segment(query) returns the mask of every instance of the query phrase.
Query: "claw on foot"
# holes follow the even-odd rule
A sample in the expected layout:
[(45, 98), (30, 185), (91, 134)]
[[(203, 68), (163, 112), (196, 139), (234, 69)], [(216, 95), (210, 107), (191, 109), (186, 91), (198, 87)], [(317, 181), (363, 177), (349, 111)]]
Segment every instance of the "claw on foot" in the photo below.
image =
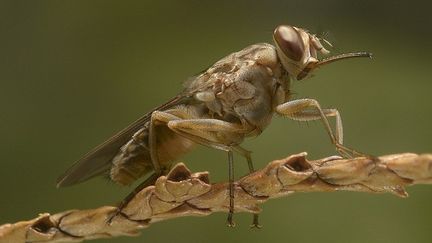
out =
[(336, 144), (336, 149), (339, 154), (340, 155), (344, 158), (348, 158), (348, 159), (356, 157), (365, 157), (370, 159), (374, 161), (374, 162), (379, 161), (379, 158), (375, 156), (371, 155), (356, 151), (356, 150), (346, 147), (340, 144)]
[(251, 229), (261, 229), (262, 227), (263, 226), (257, 223), (252, 223), (250, 226)]
[(250, 226), (251, 229), (261, 229), (262, 227), (263, 226), (259, 224), (259, 214), (253, 214), (253, 221), (251, 225)]
[(228, 214), (227, 222), (227, 226), (230, 227), (235, 227), (236, 225), (234, 221), (233, 220), (233, 214), (231, 213)]
[(234, 222), (227, 222), (227, 226), (230, 227), (234, 228), (236, 225)]

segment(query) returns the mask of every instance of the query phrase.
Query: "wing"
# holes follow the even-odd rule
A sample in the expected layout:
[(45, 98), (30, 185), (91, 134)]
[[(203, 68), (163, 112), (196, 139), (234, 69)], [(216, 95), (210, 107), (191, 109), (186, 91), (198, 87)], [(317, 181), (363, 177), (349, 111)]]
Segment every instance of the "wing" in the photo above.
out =
[(119, 151), (119, 150), (143, 125), (150, 120), (152, 113), (157, 110), (164, 110), (174, 106), (180, 103), (184, 95), (178, 95), (166, 103), (154, 109), (140, 118), (130, 125), (103, 143), (98, 146), (88, 153), (81, 159), (79, 160), (61, 176), (57, 179), (57, 187), (62, 187), (80, 183), (94, 177), (105, 173), (109, 171), (111, 167), (111, 161), (113, 158)]

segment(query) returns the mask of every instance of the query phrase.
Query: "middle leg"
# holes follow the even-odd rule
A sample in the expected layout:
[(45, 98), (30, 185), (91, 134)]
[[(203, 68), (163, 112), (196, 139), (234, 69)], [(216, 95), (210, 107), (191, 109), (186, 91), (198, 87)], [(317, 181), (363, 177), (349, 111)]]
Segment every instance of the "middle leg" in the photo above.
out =
[[(248, 164), (249, 172), (249, 173), (253, 173), (255, 170), (253, 165), (251, 156), (251, 152), (245, 149), (240, 146), (235, 146), (234, 148), (236, 152), (237, 152), (246, 158)], [(251, 225), (249, 226), (252, 228), (256, 228), (258, 229), (263, 227), (259, 224), (259, 214), (255, 213), (254, 215), (253, 213), (253, 220)]]
[(248, 162), (250, 170), (253, 170), (253, 167), (249, 151), (245, 150), (237, 145), (242, 139), (245, 131), (242, 125), (214, 119), (191, 119), (187, 120), (178, 120), (169, 122), (168, 127), (177, 133), (197, 143), (220, 150), (226, 151), (228, 154), (229, 176), (229, 211), (227, 221), (228, 226), (232, 227), (236, 226), (233, 220), (234, 206), (234, 174), (233, 155), (233, 151), (239, 152), (241, 155), (245, 156)]

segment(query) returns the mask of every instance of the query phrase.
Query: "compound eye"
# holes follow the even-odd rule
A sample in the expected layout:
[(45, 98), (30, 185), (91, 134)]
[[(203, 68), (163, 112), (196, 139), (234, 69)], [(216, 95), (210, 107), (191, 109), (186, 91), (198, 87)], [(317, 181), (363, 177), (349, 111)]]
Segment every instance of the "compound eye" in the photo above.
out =
[(280, 49), (286, 56), (292, 60), (296, 61), (300, 61), (303, 56), (304, 51), (304, 47), (303, 42), (299, 34), (296, 29), (291, 26), (283, 25), (284, 26), (279, 26), (275, 29), (274, 34), (274, 39), (276, 43)]

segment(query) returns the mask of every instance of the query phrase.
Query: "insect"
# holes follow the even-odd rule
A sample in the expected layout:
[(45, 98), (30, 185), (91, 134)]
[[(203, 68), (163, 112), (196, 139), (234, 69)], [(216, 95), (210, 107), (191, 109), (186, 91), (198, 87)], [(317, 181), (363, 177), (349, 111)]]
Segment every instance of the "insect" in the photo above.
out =
[[(198, 144), (227, 152), (228, 156), (230, 186), (229, 191), (230, 201), (228, 217), (228, 225), (233, 226), (234, 198), (233, 151), (246, 158), (250, 171), (254, 170), (249, 151), (240, 146), (245, 138), (258, 136), (270, 123), (276, 113), (291, 119), (300, 121), (321, 120), (336, 150), (344, 157), (348, 157), (352, 154), (361, 154), (343, 145), (343, 131), (341, 117), (337, 109), (323, 109), (317, 100), (311, 99), (291, 100), (291, 81), (305, 79), (317, 68), (338, 60), (357, 57), (371, 57), (371, 54), (364, 52), (342, 54), (319, 60), (318, 53), (325, 55), (329, 54), (322, 44), (323, 40), (301, 28), (285, 25), (276, 27), (273, 35), (274, 45), (265, 43), (255, 44), (222, 58), (202, 73), (187, 82), (183, 91), (166, 103), (154, 109), (94, 149), (77, 162), (58, 179), (58, 187), (68, 186), (82, 182), (96, 176), (108, 174), (110, 179), (121, 185), (128, 185), (146, 175), (146, 180), (125, 199), (125, 204), (137, 192), (144, 187), (154, 183), (158, 176), (167, 173), (173, 162), (183, 154), (189, 152)], [(328, 117), (335, 117), (335, 131), (330, 125)], [(254, 215), (254, 225), (258, 227), (258, 216)]]

